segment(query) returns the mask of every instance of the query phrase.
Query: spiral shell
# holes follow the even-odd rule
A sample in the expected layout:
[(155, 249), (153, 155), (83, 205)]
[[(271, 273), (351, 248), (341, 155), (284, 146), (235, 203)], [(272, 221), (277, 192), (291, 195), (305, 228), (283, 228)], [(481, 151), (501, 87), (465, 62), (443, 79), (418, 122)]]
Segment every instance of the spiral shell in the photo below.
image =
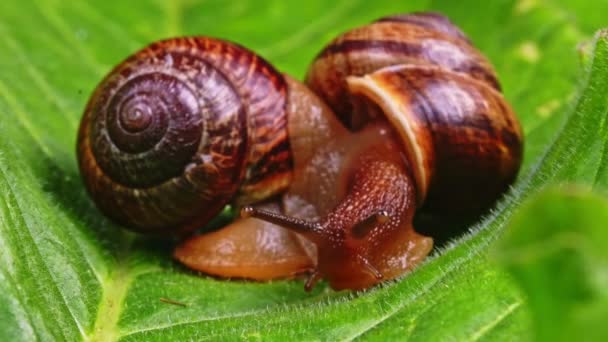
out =
[(214, 216), (230, 201), (237, 197), (246, 203), (283, 190), (289, 182), (292, 164), (287, 137), (285, 111), (286, 84), (284, 78), (268, 63), (243, 47), (225, 41), (200, 37), (187, 37), (156, 42), (134, 54), (116, 67), (99, 85), (90, 99), (81, 122), (77, 149), (80, 169), (87, 188), (100, 209), (111, 218), (136, 230), (166, 234), (184, 232), (201, 226)]
[(416, 13), (385, 17), (371, 24), (348, 31), (331, 42), (316, 58), (308, 72), (307, 83), (334, 108), (342, 121), (355, 129), (378, 117), (386, 118), (400, 136), (416, 180), (419, 205), (425, 202), (428, 208), (454, 212), (463, 210), (474, 212), (491, 204), (515, 178), (520, 167), (523, 151), (521, 127), (512, 109), (500, 92), (500, 86), (492, 66), (463, 33), (445, 17), (434, 13)]

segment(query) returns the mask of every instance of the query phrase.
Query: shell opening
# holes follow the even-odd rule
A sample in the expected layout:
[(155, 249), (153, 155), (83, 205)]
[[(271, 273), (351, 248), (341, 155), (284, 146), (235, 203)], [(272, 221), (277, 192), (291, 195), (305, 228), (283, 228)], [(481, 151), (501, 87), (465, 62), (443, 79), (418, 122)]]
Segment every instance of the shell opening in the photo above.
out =
[(406, 150), (407, 156), (414, 167), (414, 175), (418, 189), (418, 203), (423, 203), (427, 193), (429, 176), (423, 166), (426, 165), (424, 151), (420, 148), (418, 140), (412, 125), (407, 119), (410, 115), (410, 109), (406, 106), (401, 101), (397, 101), (391, 97), (391, 93), (384, 89), (384, 87), (373, 78), (373, 74), (360, 77), (354, 76), (347, 77), (346, 81), (352, 95), (360, 95), (366, 100), (370, 101), (380, 107), (384, 116), (398, 133)]

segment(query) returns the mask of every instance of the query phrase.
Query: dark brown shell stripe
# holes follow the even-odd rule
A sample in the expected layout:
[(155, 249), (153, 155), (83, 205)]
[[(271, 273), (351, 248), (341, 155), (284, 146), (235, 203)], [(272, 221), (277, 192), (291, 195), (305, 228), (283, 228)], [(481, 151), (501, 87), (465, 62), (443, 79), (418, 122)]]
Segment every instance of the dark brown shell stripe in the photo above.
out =
[[(246, 101), (249, 143), (250, 147), (247, 158), (247, 162), (243, 171), (243, 181), (239, 187), (238, 201), (244, 203), (254, 202), (284, 190), (288, 185), (292, 168), (292, 162), (287, 133), (287, 119), (285, 113), (286, 84), (284, 78), (272, 65), (249, 50), (241, 46), (224, 42), (215, 41), (215, 45), (224, 50), (217, 54), (224, 56), (226, 75), (234, 75), (234, 86)], [(201, 49), (209, 48), (210, 39), (196, 39), (192, 41)]]
[[(471, 48), (467, 49), (463, 48), (462, 51), (453, 50), (454, 45), (446, 44), (440, 47), (445, 50), (437, 54), (429, 50), (429, 45), (425, 46), (419, 41), (412, 41), (374, 40), (376, 41), (362, 40), (346, 40), (329, 46), (321, 53), (320, 58), (326, 57), (335, 54), (352, 54), (356, 53), (367, 54), (375, 54), (389, 53), (391, 57), (396, 59), (400, 55), (402, 60), (412, 64), (425, 64), (429, 62), (436, 65), (440, 65), (444, 63), (448, 63), (448, 59), (451, 54), (464, 54), (474, 57), (482, 57), (475, 55), (476, 51)], [(500, 90), (500, 85), (493, 70), (487, 68), (486, 61), (473, 58), (466, 62), (454, 63), (447, 68), (453, 71), (465, 73), (476, 79), (482, 80), (494, 88)], [(396, 64), (387, 64), (379, 67), (387, 66)]]
[(424, 155), (432, 158), (426, 162), (430, 180), (427, 197), (429, 205), (442, 211), (459, 210), (458, 202), (478, 208), (488, 204), (502, 192), (514, 179), (521, 161), (523, 149), (521, 129), (514, 113), (501, 94), (484, 83), (461, 74), (430, 66), (409, 66), (388, 71), (378, 71), (370, 76), (395, 101), (400, 102), (401, 108), (409, 108), (402, 113), (410, 116), (408, 120), (416, 132), (418, 146), (426, 151)]
[(500, 91), (500, 86), (493, 68), (487, 59), (465, 39), (464, 34), (445, 18), (428, 21), (417, 15), (400, 15), (381, 19), (376, 22), (347, 32), (328, 45), (316, 58), (311, 67), (307, 76), (307, 83), (331, 105), (341, 118), (342, 122), (348, 123), (347, 117), (352, 110), (344, 79), (348, 76), (361, 76), (387, 66), (403, 64), (427, 64), (438, 65), (451, 70), (468, 74), (487, 83)]
[(420, 13), (400, 14), (388, 16), (376, 20), (376, 22), (403, 22), (438, 31), (470, 43), (469, 38), (457, 27), (448, 19), (444, 16), (440, 14), (431, 12), (418, 12)]
[[(256, 126), (268, 115), (280, 115), (286, 85), (279, 74), (248, 50), (225, 42), (206, 38), (178, 38), (155, 43), (137, 53), (118, 66), (99, 86), (86, 109), (79, 135), (79, 161), (88, 188), (103, 211), (115, 220), (138, 229), (160, 232), (172, 227), (181, 231), (197, 228), (214, 216), (234, 195), (245, 172), (245, 166), (252, 168), (286, 138), (286, 122), (278, 122), (273, 135), (265, 137), (257, 148), (249, 149), (260, 134)], [(246, 90), (253, 85), (265, 95), (254, 95)], [(281, 157), (285, 164), (290, 165), (289, 155)], [(252, 128), (248, 130), (247, 114)], [(288, 166), (281, 169), (289, 171)]]

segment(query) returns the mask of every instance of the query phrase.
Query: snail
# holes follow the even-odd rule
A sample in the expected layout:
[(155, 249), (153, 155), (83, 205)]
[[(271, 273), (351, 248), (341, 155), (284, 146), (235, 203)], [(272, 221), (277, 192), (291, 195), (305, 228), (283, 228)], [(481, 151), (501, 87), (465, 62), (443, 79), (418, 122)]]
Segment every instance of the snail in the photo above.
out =
[(305, 286), (309, 291), (319, 279), (326, 279), (332, 288), (360, 290), (399, 276), (419, 264), (432, 249), (432, 239), (416, 232), (411, 224), (416, 210), (423, 206), (437, 212), (478, 210), (494, 202), (516, 177), (522, 158), (522, 132), (514, 112), (501, 94), (497, 77), (490, 63), (448, 19), (432, 12), (388, 16), (368, 25), (348, 31), (331, 42), (313, 61), (303, 84), (281, 73), (254, 52), (232, 42), (206, 37), (182, 37), (155, 42), (134, 54), (112, 70), (94, 91), (83, 114), (77, 144), (79, 166), (87, 190), (102, 212), (125, 227), (147, 234), (186, 236), (206, 223), (230, 203), (240, 209), (241, 217), (220, 230), (187, 238), (175, 248), (174, 257), (192, 269), (218, 276), (263, 280), (292, 277), (308, 271), (310, 275)]

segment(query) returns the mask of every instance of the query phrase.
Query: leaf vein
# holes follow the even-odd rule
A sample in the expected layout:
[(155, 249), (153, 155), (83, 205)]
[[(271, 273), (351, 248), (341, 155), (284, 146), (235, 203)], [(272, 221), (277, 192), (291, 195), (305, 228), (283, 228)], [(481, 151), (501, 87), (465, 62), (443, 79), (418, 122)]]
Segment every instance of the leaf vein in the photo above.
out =
[(45, 1), (35, 0), (39, 12), (46, 21), (52, 26), (64, 37), (68, 39), (73, 46), (75, 50), (77, 50), (81, 56), (98, 76), (102, 76), (106, 68), (95, 59), (93, 57), (88, 50), (84, 49), (82, 44), (76, 39), (68, 23), (61, 16), (57, 15), (55, 9), (47, 6)]
[[(62, 301), (62, 305), (67, 312), (69, 313), (82, 337), (85, 335), (84, 330), (80, 322), (72, 311), (65, 296), (60, 289), (56, 280), (48, 265), (45, 262), (45, 258), (43, 258), (38, 245), (35, 242), (35, 240), (31, 232), (30, 224), (24, 215), (24, 211), (14, 188), (13, 189), (14, 183), (9, 181), (5, 168), (0, 166), (0, 174), (7, 185), (6, 187), (7, 191), (13, 198), (16, 206), (16, 212), (13, 212), (13, 216), (15, 216), (24, 228), (23, 231), (27, 233), (24, 237), (28, 239), (33, 247), (33, 252), (37, 254), (37, 259), (42, 270), (46, 272), (46, 277), (52, 279), (49, 285), (53, 287), (58, 294)], [(64, 335), (64, 339), (68, 337)], [(63, 329), (61, 329), (61, 330), (63, 334)]]
[(518, 301), (508, 306), (506, 309), (493, 320), (482, 326), (471, 336), (471, 341), (477, 341), (481, 339), (485, 335), (489, 332), (501, 322), (511, 315), (521, 306), (522, 302)]
[(9, 35), (3, 35), (3, 39), (5, 40), (6, 44), (14, 53), (18, 58), (22, 65), (24, 65), (27, 72), (30, 77), (34, 82), (33, 83), (45, 94), (47, 99), (54, 101), (59, 108), (62, 115), (66, 120), (73, 130), (77, 125), (77, 121), (72, 117), (67, 114), (71, 111), (66, 103), (64, 98), (56, 93), (44, 77), (40, 71), (38, 71), (24, 53), (22, 49), (17, 42)]
[(259, 53), (269, 59), (273, 59), (287, 54), (302, 45), (317, 33), (322, 31), (326, 27), (336, 22), (336, 20), (354, 8), (359, 4), (360, 0), (345, 0), (337, 4), (330, 10), (326, 11), (324, 15), (316, 20), (314, 20), (294, 33), (290, 33), (287, 38), (284, 39), (265, 47), (258, 49)]
[(29, 121), (28, 116), (25, 111), (20, 105), (15, 96), (4, 83), (0, 79), (0, 94), (5, 100), (8, 106), (13, 109), (13, 113), (14, 113), (17, 119), (29, 134), (39, 147), (43, 153), (51, 160), (54, 160), (53, 154), (49, 148), (43, 143), (40, 133), (34, 128), (33, 124)]

